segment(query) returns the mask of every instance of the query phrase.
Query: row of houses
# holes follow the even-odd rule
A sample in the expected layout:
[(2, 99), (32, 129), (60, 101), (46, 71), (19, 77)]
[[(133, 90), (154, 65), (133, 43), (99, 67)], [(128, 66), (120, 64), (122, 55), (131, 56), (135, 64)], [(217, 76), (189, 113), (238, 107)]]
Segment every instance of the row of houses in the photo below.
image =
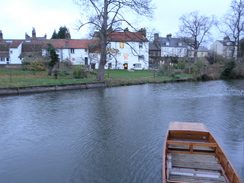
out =
[[(164, 37), (159, 37), (159, 34), (154, 34), (154, 40), (150, 43), (146, 37), (146, 30), (143, 28), (136, 32), (131, 32), (127, 29), (119, 32), (113, 32), (112, 30), (107, 39), (108, 40), (107, 51), (107, 62), (105, 69), (111, 68), (112, 69), (133, 69), (138, 70), (147, 69), (160, 62), (164, 62), (164, 58), (175, 57), (182, 60), (186, 59), (189, 61), (193, 60), (195, 51), (179, 38), (173, 38), (171, 33)], [(100, 56), (99, 51), (99, 43), (100, 45), (99, 33), (95, 32), (92, 39), (71, 39), (70, 33), (66, 31), (65, 39), (47, 39), (46, 34), (42, 37), (37, 37), (34, 27), (32, 31), (32, 37), (25, 33), (25, 39), (4, 39), (2, 31), (0, 29), (0, 65), (7, 64), (22, 64), (23, 58), (30, 56), (45, 56), (48, 43), (52, 44), (57, 50), (59, 56), (60, 62), (69, 60), (74, 65), (89, 65), (93, 70), (98, 68)], [(224, 41), (217, 41), (212, 44), (211, 49), (217, 53), (228, 58), (230, 55), (230, 51), (229, 47), (233, 46), (230, 41), (226, 37)], [(209, 51), (203, 47), (198, 48), (197, 56), (200, 58), (207, 56)]]

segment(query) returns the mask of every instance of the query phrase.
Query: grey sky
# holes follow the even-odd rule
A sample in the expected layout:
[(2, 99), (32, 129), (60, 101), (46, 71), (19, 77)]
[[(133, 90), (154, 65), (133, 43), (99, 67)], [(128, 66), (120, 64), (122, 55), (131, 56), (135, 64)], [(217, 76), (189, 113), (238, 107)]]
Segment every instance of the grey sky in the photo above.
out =
[[(72, 38), (84, 38), (86, 31), (82, 30), (78, 32), (72, 29), (80, 15), (78, 7), (73, 4), (72, 0), (34, 0), (0, 0), (1, 4), (0, 9), (1, 14), (0, 17), (0, 29), (3, 33), (4, 39), (24, 39), (26, 31), (31, 36), (32, 27), (35, 27), (38, 37), (43, 36), (46, 34), (49, 39), (52, 35), (54, 29), (58, 30), (60, 26), (66, 25), (70, 30)], [(138, 28), (145, 27), (155, 28), (163, 38), (167, 33), (172, 33), (174, 38), (176, 32), (178, 31), (179, 19), (180, 16), (186, 13), (197, 11), (208, 16), (214, 14), (217, 18), (221, 18), (227, 11), (232, 0), (152, 0), (156, 5), (155, 15), (152, 21), (144, 20), (138, 23)], [(214, 40), (218, 39), (222, 39), (223, 36), (220, 35), (217, 30), (213, 29)]]

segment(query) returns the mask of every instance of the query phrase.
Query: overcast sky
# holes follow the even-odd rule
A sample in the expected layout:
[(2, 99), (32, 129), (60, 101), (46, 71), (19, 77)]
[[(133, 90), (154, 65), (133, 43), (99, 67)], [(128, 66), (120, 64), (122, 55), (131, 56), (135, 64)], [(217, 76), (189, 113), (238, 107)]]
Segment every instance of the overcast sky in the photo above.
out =
[[(80, 16), (78, 7), (74, 5), (72, 0), (0, 0), (0, 30), (2, 30), (4, 39), (25, 39), (25, 33), (31, 35), (32, 27), (35, 27), (36, 31), (37, 37), (41, 37), (47, 34), (47, 38), (51, 37), (55, 28), (58, 32), (59, 26), (67, 26), (70, 30), (72, 38), (84, 38), (87, 34), (85, 30), (76, 31), (73, 28)], [(232, 0), (152, 0), (156, 7), (154, 18), (151, 22), (145, 20), (138, 23), (137, 27), (148, 27), (155, 28), (160, 33), (160, 37), (165, 37), (167, 33), (172, 33), (174, 38), (176, 32), (178, 31), (179, 23), (179, 17), (186, 13), (189, 13), (194, 11), (198, 11), (202, 14), (209, 16), (214, 15), (218, 18), (221, 18), (227, 11)], [(213, 29), (214, 40), (218, 39), (222, 39), (222, 36), (217, 31)]]

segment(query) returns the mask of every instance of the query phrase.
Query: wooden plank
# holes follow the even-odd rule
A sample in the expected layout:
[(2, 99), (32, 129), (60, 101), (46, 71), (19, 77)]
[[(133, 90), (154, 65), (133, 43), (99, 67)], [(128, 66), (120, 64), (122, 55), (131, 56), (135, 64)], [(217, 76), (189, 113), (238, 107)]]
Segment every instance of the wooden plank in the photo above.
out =
[(190, 131), (194, 131), (205, 132), (209, 132), (209, 131), (206, 126), (202, 123), (198, 123), (184, 122), (170, 122), (169, 126), (169, 130), (174, 130), (187, 131), (185, 130)]
[(184, 168), (199, 169), (199, 168), (203, 170), (214, 170), (218, 172), (222, 172), (222, 170), (220, 164), (219, 164), (214, 156), (199, 155), (191, 154), (183, 154), (173, 153), (171, 154), (172, 158), (172, 168)]
[(171, 140), (167, 140), (167, 144), (172, 145), (186, 145), (190, 146), (188, 145), (199, 146), (213, 147), (217, 147), (217, 144), (215, 143), (199, 142), (189, 141), (183, 141)]
[(170, 181), (188, 182), (189, 183), (226, 183), (226, 182), (223, 176), (221, 176), (221, 177), (217, 179), (215, 178), (201, 177), (189, 176), (175, 175), (171, 175), (170, 177)]

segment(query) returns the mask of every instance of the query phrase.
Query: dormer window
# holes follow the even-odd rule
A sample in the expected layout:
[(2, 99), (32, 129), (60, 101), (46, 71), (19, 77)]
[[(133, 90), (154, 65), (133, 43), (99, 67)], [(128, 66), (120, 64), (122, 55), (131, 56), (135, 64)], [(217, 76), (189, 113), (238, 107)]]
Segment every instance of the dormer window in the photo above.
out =
[(166, 46), (169, 46), (169, 42), (166, 42)]
[(122, 42), (120, 42), (120, 48), (124, 48), (124, 43)]
[(178, 46), (182, 46), (182, 43), (180, 42), (179, 41)]
[(139, 48), (142, 48), (143, 47), (143, 43), (141, 42), (139, 42)]

